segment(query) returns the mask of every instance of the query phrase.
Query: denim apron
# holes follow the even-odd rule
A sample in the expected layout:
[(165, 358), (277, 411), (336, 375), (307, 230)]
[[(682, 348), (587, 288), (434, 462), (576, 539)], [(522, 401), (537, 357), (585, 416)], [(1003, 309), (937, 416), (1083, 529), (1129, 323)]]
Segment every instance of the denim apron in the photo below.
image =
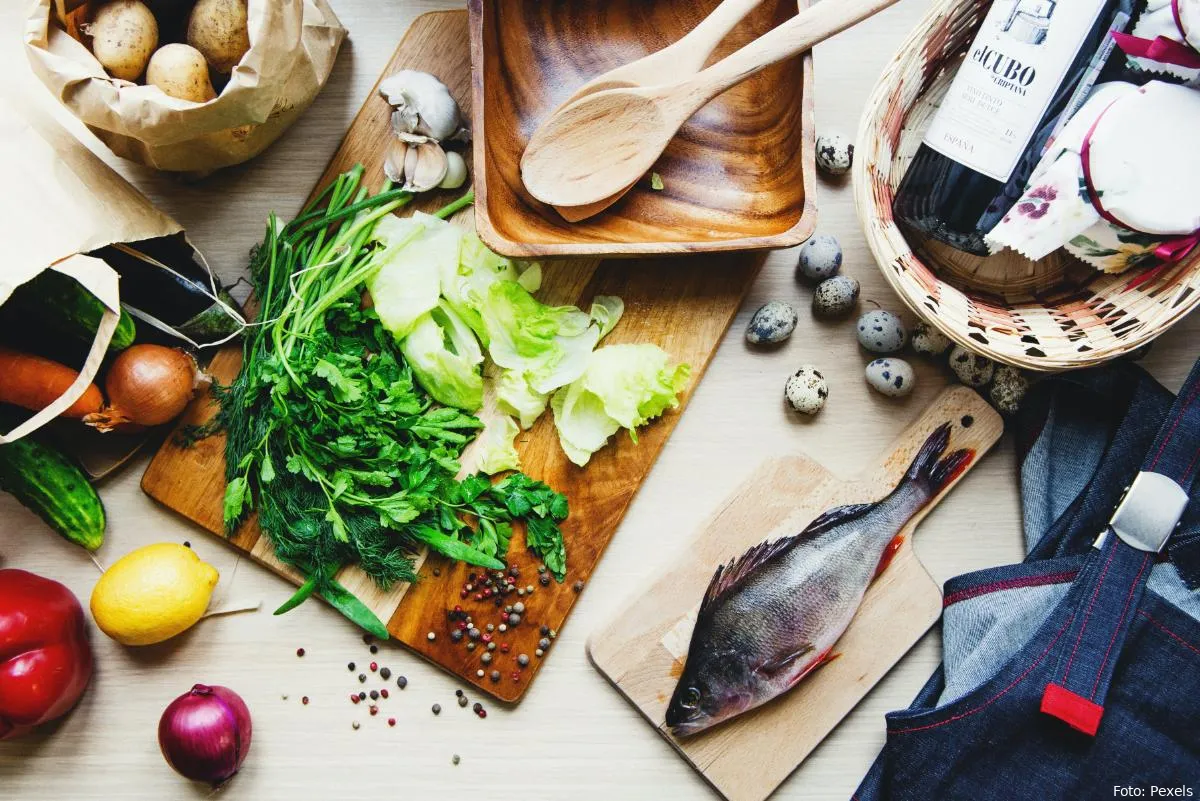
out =
[(944, 585), (943, 664), (907, 710), (887, 715), (887, 744), (854, 796), (857, 801), (893, 799), (990, 799), (1200, 798), (1200, 592), (1200, 423), (1200, 362), (1175, 400), (1140, 368), (1128, 364), (1080, 373), (1042, 383), (1017, 424), (1018, 446), (1023, 452), (1021, 482), (1029, 559), (1024, 563), (960, 576)]

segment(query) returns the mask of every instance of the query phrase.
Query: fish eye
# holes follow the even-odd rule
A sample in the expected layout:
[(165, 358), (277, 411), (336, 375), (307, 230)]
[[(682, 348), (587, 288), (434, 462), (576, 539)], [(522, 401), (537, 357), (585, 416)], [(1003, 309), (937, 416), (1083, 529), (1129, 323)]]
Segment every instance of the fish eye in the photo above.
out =
[(695, 709), (701, 701), (701, 693), (696, 687), (688, 687), (684, 692), (681, 701), (682, 707), (689, 709)]

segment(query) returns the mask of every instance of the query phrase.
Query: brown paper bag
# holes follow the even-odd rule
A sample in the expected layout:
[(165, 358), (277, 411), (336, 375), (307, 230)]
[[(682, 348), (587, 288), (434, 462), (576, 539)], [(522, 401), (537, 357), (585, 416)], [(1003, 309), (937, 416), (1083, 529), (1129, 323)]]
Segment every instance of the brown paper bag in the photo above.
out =
[(117, 155), (162, 170), (203, 174), (248, 160), (262, 151), (285, 131), (310, 104), (326, 82), (346, 32), (325, 0), (248, 0), (249, 48), (218, 97), (204, 104), (172, 98), (153, 86), (143, 86), (110, 77), (84, 44), (72, 37), (57, 23), (53, 0), (31, 0), (24, 36), (32, 69), (53, 94)]
[(21, 201), (9, 204), (0, 219), (0, 238), (8, 251), (0, 265), (0, 305), (4, 304), (16, 289), (44, 271), (53, 269), (77, 280), (107, 307), (78, 379), (61, 397), (7, 434), (0, 433), (0, 444), (20, 439), (56, 417), (82, 395), (98, 371), (120, 316), (119, 276), (105, 261), (86, 254), (105, 246), (182, 235), (180, 224), (153, 207), (149, 200), (53, 120), (36, 102), (14, 89), (0, 97), (0, 165), (0, 185), (21, 187)]

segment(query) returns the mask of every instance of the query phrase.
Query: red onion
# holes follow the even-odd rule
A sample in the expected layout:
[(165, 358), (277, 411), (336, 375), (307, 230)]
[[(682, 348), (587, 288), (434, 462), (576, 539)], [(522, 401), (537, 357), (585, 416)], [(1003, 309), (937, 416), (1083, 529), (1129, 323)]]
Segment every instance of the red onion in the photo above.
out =
[(251, 744), (252, 724), (249, 710), (240, 695), (225, 687), (196, 684), (191, 690), (171, 703), (161, 717), (158, 730), (159, 744), (164, 757), (174, 770), (189, 779), (219, 785), (234, 775), (244, 762)]

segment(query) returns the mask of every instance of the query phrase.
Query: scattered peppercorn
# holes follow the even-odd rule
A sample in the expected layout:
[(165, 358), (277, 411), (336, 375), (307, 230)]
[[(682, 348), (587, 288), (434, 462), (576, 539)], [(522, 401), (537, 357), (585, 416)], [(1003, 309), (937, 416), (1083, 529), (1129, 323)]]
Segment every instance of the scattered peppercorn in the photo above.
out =
[(481, 719), (487, 717), (487, 713), (486, 710), (482, 709), (480, 710), (479, 710), (477, 714)]
[(358, 694), (359, 701), (366, 700), (367, 696), (367, 692), (363, 691)]
[(387, 699), (389, 696), (389, 691), (385, 688), (384, 688), (379, 691), (382, 698)]
[(528, 665), (530, 660), (527, 654), (522, 653), (518, 655), (517, 660), (518, 665), (524, 667)]
[(541, 648), (537, 648), (536, 650), (535, 648), (535, 656), (539, 658), (540, 658), (544, 655), (545, 651)]
[(542, 637), (538, 642), (538, 647), (543, 650), (549, 649), (550, 645), (550, 641), (548, 637)]
[(305, 654), (305, 649), (302, 647), (297, 649), (296, 653), (297, 657), (303, 657)]
[(469, 702), (465, 695), (458, 695), (458, 705), (461, 707), (466, 707)]
[(456, 766), (460, 764), (460, 757), (457, 753), (452, 756), (452, 764)]
[(478, 713), (483, 709), (482, 704), (478, 702), (474, 703), (472, 708), (474, 712)]
[(477, 645), (475, 642), (468, 642), (467, 647), (468, 651), (473, 651), (476, 649)]
[(377, 662), (372, 661), (369, 666), (370, 671), (373, 672), (377, 672), (378, 668), (378, 666)]
[(369, 649), (370, 653), (373, 654), (377, 654), (379, 649), (377, 645), (373, 644), (372, 644)]
[(348, 665), (348, 669), (351, 673), (352, 672), (356, 669), (356, 666), (354, 662), (349, 662)]
[(303, 705), (308, 705), (310, 700), (308, 696), (303, 696), (301, 700), (301, 701)]
[(378, 691), (374, 690), (369, 692), (369, 696), (372, 700), (376, 700), (380, 697)]
[(496, 643), (494, 642), (489, 642), (487, 645), (487, 650), (490, 651), (494, 651), (496, 648)]
[(492, 659), (492, 653), (484, 653), (481, 658), (482, 663), (486, 665), (491, 663)]
[(451, 630), (451, 638), (454, 643), (462, 642), (461, 641), (463, 637), (463, 632), (457, 629)]
[(518, 613), (514, 612), (508, 616), (508, 625), (514, 626), (518, 625), (521, 621), (521, 617)]
[(581, 580), (577, 580), (573, 585), (573, 590), (577, 593), (581, 592), (584, 587), (584, 582)]
[(358, 676), (360, 683), (365, 683), (367, 678), (365, 673), (360, 673)]
[(360, 700), (357, 694), (351, 694), (349, 699), (355, 704), (359, 704)]
[(549, 585), (550, 581), (549, 576), (543, 574), (539, 578), (539, 583), (544, 587)]
[(360, 727), (360, 725), (358, 721), (354, 721), (353, 723), (352, 721), (352, 728), (357, 731)]
[(464, 696), (464, 691), (460, 689), (455, 690), (456, 697), (460, 697), (460, 698)]
[(396, 724), (396, 719), (393, 717), (388, 719), (388, 723), (389, 727), (394, 727)]
[(499, 682), (501, 674), (498, 670), (493, 670), (490, 675), (491, 680), (494, 682)]
[(526, 608), (523, 602), (517, 602), (513, 607), (513, 611), (519, 614), (523, 614)]
[(380, 674), (381, 678), (385, 680), (389, 680), (392, 674), (390, 668), (385, 667), (380, 670)]
[(481, 669), (477, 669), (476, 673), (476, 677), (481, 679), (485, 676), (485, 671)]
[(432, 642), (436, 640), (436, 633), (432, 631), (430, 631), (427, 635), (427, 639)]
[(539, 630), (540, 635), (544, 637), (548, 636), (550, 632), (550, 628), (546, 625), (542, 625)]
[(397, 686), (402, 690), (406, 688), (408, 682), (407, 678), (403, 676), (399, 676), (397, 679)]
[(507, 632), (508, 626), (503, 623), (499, 625), (498, 630), (501, 633)]
[(440, 577), (441, 573), (440, 569), (435, 567), (432, 571), (433, 576), (436, 577)]
[(371, 716), (376, 716), (378, 713), (378, 705), (371, 705), (369, 708), (369, 712)]
[(440, 704), (435, 703), (432, 707), (432, 713), (435, 715), (440, 715), (441, 709)]

